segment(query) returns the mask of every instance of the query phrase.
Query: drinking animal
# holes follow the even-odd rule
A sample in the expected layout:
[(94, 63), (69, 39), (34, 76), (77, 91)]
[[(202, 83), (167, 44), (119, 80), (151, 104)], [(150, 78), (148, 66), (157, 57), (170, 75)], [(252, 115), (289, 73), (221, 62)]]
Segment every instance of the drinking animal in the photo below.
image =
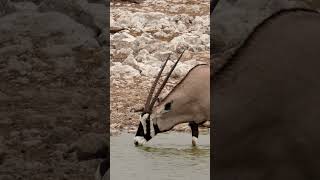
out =
[(144, 144), (157, 134), (171, 130), (175, 125), (183, 123), (189, 123), (192, 131), (192, 144), (196, 145), (199, 132), (198, 131), (198, 126), (203, 123), (210, 120), (210, 66), (206, 64), (200, 64), (192, 68), (178, 84), (174, 87), (172, 91), (155, 106), (156, 101), (175, 67), (183, 54), (183, 52), (173, 66), (153, 98), (152, 97), (154, 90), (161, 74), (169, 58), (165, 62), (151, 88), (145, 106), (142, 111), (140, 122), (134, 141), (135, 145), (142, 145)]

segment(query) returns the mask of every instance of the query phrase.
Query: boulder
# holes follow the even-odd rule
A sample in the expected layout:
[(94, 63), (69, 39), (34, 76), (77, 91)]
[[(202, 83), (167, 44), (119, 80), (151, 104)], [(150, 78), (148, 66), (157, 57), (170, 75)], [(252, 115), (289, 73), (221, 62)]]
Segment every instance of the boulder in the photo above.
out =
[[(79, 23), (91, 28), (94, 32), (100, 34), (101, 30), (102, 31), (97, 24), (97, 21), (95, 21), (95, 16), (89, 12), (91, 12), (89, 9), (89, 5), (87, 1), (85, 0), (45, 0), (40, 3), (40, 4), (38, 8), (40, 12), (49, 12), (54, 11), (62, 13), (70, 17)], [(100, 12), (96, 14), (101, 14), (101, 12)], [(101, 10), (102, 8), (98, 9)], [(99, 5), (102, 6), (104, 5)]]
[(106, 20), (107, 16), (107, 7), (102, 4), (94, 3), (88, 3), (87, 6), (87, 11), (89, 15), (93, 17), (94, 23), (99, 27), (101, 31), (105, 29), (108, 25)]
[(10, 0), (0, 0), (0, 17), (11, 13), (16, 11), (16, 9), (14, 5), (12, 4)]
[(27, 2), (23, 1), (24, 2), (18, 2), (12, 3), (16, 10), (17, 11), (37, 11), (38, 6), (35, 3), (31, 2)]
[[(15, 58), (16, 55), (23, 54), (28, 55), (28, 52), (33, 52), (39, 54), (39, 56), (52, 58), (68, 56), (72, 55), (74, 49), (83, 46), (89, 48), (97, 48), (100, 46), (94, 37), (94, 33), (82, 25), (74, 21), (67, 16), (57, 12), (40, 13), (36, 12), (24, 11), (10, 14), (0, 19), (0, 43), (4, 45), (0, 49), (0, 53), (1, 57), (10, 57)], [(11, 29), (15, 29), (15, 31), (11, 31)]]
[(138, 77), (140, 76), (140, 72), (131, 66), (129, 65), (122, 65), (121, 63), (117, 62), (112, 66), (111, 65), (110, 70), (111, 76), (113, 76), (117, 78), (124, 77), (122, 78), (128, 79), (126, 78)]
[(220, 1), (216, 7), (214, 13), (210, 16), (212, 16), (211, 20), (214, 25), (214, 34), (210, 36), (213, 43), (213, 48), (216, 55), (222, 54), (227, 51), (233, 49), (237, 49), (245, 40), (257, 25), (265, 19), (278, 11), (282, 9), (295, 8), (309, 8), (303, 1), (295, 0), (261, 0), (257, 1), (247, 0), (234, 0), (232, 1)]
[(75, 143), (71, 144), (68, 153), (75, 152), (79, 161), (86, 160), (94, 159), (105, 158), (108, 156), (110, 150), (109, 145), (109, 143), (105, 134), (88, 133), (79, 138)]

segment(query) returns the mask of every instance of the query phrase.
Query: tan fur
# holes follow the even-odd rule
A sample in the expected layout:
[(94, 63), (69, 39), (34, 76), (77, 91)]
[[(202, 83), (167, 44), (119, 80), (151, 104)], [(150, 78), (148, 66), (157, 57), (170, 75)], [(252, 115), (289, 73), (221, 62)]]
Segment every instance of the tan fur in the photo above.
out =
[[(169, 130), (178, 124), (193, 121), (199, 123), (210, 120), (210, 65), (198, 65), (189, 71), (187, 75), (183, 79), (161, 102), (154, 107), (152, 113), (151, 117), (154, 123), (158, 125), (160, 131), (164, 131)], [(164, 110), (165, 105), (170, 102), (172, 102), (171, 106), (171, 110), (167, 111)]]

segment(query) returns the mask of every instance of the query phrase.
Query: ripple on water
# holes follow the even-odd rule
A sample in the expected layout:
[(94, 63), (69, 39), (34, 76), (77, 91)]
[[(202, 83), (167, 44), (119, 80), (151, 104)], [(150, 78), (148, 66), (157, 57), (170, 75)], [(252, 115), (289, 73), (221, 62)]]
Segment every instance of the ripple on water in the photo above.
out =
[(152, 179), (157, 180), (190, 180), (188, 179), (206, 180), (210, 178), (210, 138), (208, 134), (199, 134), (199, 144), (196, 148), (191, 145), (191, 134), (181, 133), (172, 133), (159, 134), (144, 146), (135, 147), (133, 143), (134, 134), (121, 134), (117, 136), (112, 136), (110, 141), (111, 147), (111, 179), (128, 179), (133, 180), (137, 179), (142, 180)]

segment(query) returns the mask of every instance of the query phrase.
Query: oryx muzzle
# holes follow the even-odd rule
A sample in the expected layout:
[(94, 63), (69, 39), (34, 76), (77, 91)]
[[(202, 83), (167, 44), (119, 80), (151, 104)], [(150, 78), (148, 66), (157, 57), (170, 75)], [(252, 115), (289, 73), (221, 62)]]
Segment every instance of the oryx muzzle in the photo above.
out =
[(152, 121), (152, 118), (150, 118), (154, 104), (156, 103), (157, 99), (168, 80), (173, 71), (180, 60), (185, 50), (184, 50), (169, 72), (161, 85), (155, 94), (156, 95), (152, 98), (153, 95), (157, 84), (164, 69), (170, 57), (170, 55), (169, 55), (164, 63), (161, 68), (154, 82), (153, 83), (148, 95), (144, 108), (141, 115), (140, 122), (134, 141), (135, 145), (142, 145), (146, 143), (148, 141), (155, 135), (160, 132), (159, 128), (158, 128), (157, 124)]

